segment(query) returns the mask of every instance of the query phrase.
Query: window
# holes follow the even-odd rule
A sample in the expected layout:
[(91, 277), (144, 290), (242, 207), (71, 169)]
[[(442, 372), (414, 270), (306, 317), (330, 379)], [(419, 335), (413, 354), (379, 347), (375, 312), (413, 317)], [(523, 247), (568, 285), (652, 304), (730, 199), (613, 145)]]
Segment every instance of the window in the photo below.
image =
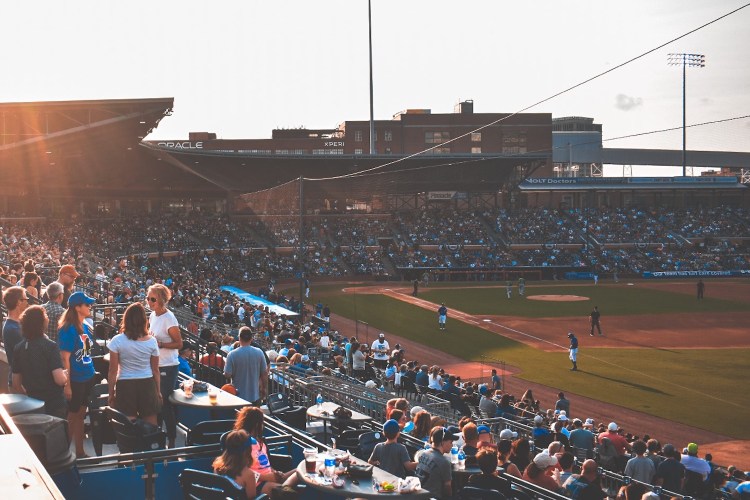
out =
[(313, 149), (312, 152), (313, 155), (343, 155), (345, 151), (341, 148), (335, 148), (333, 149)]
[(355, 155), (359, 155), (363, 154), (363, 149), (361, 148), (356, 148), (354, 152)]
[(472, 132), (471, 135), (471, 142), (481, 142), (482, 140), (482, 133), (480, 132)]
[(440, 144), (450, 139), (450, 132), (425, 132), (425, 144)]
[(388, 130), (384, 131), (384, 140), (387, 142), (391, 142), (392, 140), (392, 132), (391, 130)]
[(385, 154), (391, 154), (392, 152), (391, 148), (390, 147), (386, 147), (385, 150)]
[(437, 147), (439, 148), (435, 148), (433, 151), (434, 154), (450, 154), (451, 152), (451, 148), (449, 147)]
[(474, 154), (481, 154), (482, 150), (481, 151), (481, 147), (472, 147), (471, 149), (471, 153)]
[(360, 130), (356, 130), (354, 133), (354, 138), (355, 142), (362, 142), (363, 138), (362, 131)]

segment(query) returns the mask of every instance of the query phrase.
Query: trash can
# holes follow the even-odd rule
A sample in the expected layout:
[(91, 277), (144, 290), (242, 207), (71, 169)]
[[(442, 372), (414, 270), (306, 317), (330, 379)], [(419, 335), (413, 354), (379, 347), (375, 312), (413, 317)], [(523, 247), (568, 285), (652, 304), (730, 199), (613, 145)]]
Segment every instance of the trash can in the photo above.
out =
[(67, 421), (59, 418), (44, 414), (21, 414), (13, 417), (13, 421), (57, 486), (66, 498), (74, 499), (80, 496), (81, 478), (76, 466), (76, 457), (70, 450), (70, 442)]

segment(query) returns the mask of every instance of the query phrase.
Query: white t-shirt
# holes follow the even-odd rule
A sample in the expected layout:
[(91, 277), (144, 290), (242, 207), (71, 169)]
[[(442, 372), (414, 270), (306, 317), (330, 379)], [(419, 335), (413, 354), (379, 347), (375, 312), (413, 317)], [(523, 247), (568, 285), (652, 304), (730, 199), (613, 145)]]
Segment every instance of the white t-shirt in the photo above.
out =
[(429, 374), (428, 377), (429, 377), (428, 388), (439, 390), (442, 390), (442, 379), (439, 374), (435, 375)]
[(327, 335), (325, 335), (321, 337), (319, 342), (321, 347), (326, 348), (326, 349), (329, 347), (330, 343), (330, 337)]
[(378, 360), (387, 360), (389, 357), (389, 343), (385, 340), (378, 340), (372, 343), (372, 348), (375, 353), (374, 358)]
[(119, 372), (116, 380), (144, 379), (153, 377), (151, 367), (151, 356), (160, 356), (159, 349), (155, 338), (150, 336), (145, 340), (131, 340), (123, 332), (114, 336), (108, 345), (110, 351), (118, 354), (119, 358)]
[[(158, 342), (169, 343), (173, 341), (168, 332), (171, 327), (179, 327), (179, 324), (174, 314), (168, 310), (158, 317), (153, 311), (149, 318), (150, 331)], [(177, 349), (159, 348), (160, 354), (160, 358), (159, 367), (179, 365)]]

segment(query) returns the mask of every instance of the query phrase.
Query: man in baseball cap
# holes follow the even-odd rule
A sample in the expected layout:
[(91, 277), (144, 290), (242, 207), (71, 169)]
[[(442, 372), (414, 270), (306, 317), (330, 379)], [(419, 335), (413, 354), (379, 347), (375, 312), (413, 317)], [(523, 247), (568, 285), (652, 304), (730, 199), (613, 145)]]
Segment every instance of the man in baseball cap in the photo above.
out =
[(381, 332), (378, 339), (372, 345), (372, 349), (374, 352), (374, 362), (375, 366), (382, 369), (386, 368), (388, 362), (390, 349), (389, 343), (385, 339), (385, 335)]
[(423, 451), (419, 456), (415, 474), (420, 480), (422, 488), (431, 492), (436, 498), (450, 498), (452, 494), (452, 468), (449, 460), (443, 455), (450, 451), (457, 437), (444, 427), (434, 427), (430, 434), (430, 449)]

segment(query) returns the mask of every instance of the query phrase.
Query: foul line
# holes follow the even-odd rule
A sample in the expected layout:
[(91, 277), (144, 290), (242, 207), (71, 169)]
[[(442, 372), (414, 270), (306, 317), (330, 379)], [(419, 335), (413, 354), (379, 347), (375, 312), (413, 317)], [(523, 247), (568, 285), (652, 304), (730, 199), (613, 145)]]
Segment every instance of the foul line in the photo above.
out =
[[(623, 366), (617, 364), (592, 355), (584, 355), (601, 362), (639, 375), (669, 385), (724, 403), (732, 405), (742, 409), (746, 409), (750, 408), (731, 401), (725, 400), (673, 382), (664, 380), (646, 373)], [(559, 344), (553, 342), (518, 330), (513, 328), (490, 320), (478, 325), (489, 332), (497, 333), (484, 326), (489, 324), (526, 337), (532, 339), (554, 346), (567, 352), (568, 348)], [(389, 289), (384, 289), (383, 294), (418, 306), (423, 308), (432, 310), (437, 304), (415, 297), (410, 297), (404, 301), (405, 294)], [(453, 309), (456, 319), (465, 323), (472, 323), (469, 319), (475, 316)]]

